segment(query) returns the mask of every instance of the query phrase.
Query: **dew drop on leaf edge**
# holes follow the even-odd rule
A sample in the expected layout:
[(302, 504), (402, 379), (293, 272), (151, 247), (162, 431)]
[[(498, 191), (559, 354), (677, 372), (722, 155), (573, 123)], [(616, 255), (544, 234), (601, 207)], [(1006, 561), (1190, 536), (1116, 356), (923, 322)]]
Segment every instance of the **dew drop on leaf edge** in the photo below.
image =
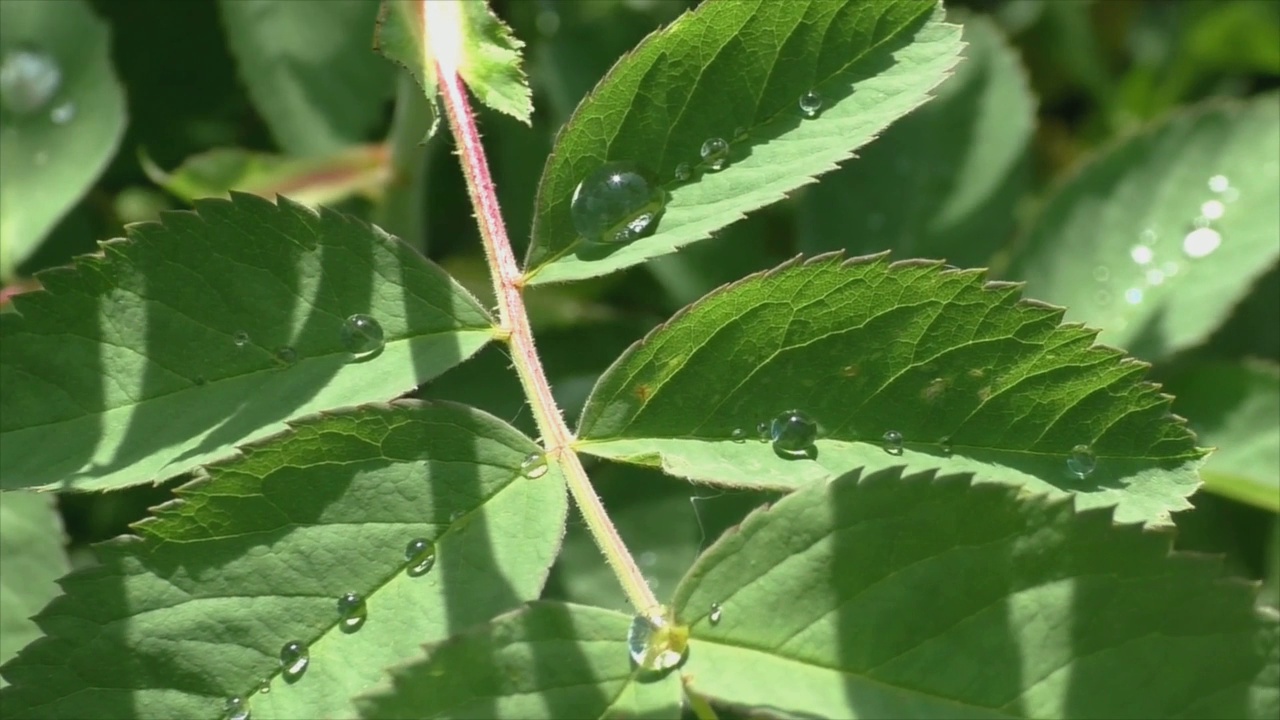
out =
[(891, 455), (901, 455), (903, 452), (903, 437), (901, 433), (895, 430), (891, 430), (884, 433), (882, 440), (884, 450)]
[(296, 640), (285, 643), (282, 647), (279, 656), (283, 676), (289, 681), (293, 681), (301, 677), (309, 665), (309, 648), (305, 643)]
[(1070, 473), (1079, 479), (1083, 479), (1090, 475), (1096, 468), (1097, 463), (1095, 454), (1088, 445), (1080, 444), (1073, 447), (1067, 459), (1067, 468)]
[(731, 433), (731, 440), (736, 443), (742, 443), (746, 441), (747, 435), (746, 431), (741, 428), (735, 428)]
[(812, 454), (818, 434), (818, 427), (816, 422), (801, 410), (788, 410), (776, 416), (769, 425), (769, 436), (775, 453), (783, 457), (793, 459), (807, 458)]
[(243, 699), (237, 696), (233, 696), (226, 699), (224, 703), (224, 718), (227, 720), (250, 720), (250, 715), (249, 708)]
[(405, 555), (406, 573), (412, 577), (418, 577), (426, 574), (434, 566), (436, 558), (436, 551), (435, 544), (429, 540), (422, 538), (417, 538), (410, 541), (406, 546)]
[(607, 163), (585, 177), (577, 186), (571, 200), (570, 213), (575, 229), (586, 241), (607, 244), (626, 244), (652, 232), (665, 206), (667, 199), (666, 192), (652, 173), (638, 164), (622, 161)]
[(355, 592), (347, 592), (338, 598), (337, 605), (340, 622), (340, 628), (345, 632), (355, 632), (363, 626), (367, 618), (367, 605), (364, 597)]
[(713, 171), (718, 171), (724, 168), (727, 164), (730, 152), (730, 146), (723, 138), (713, 137), (705, 140), (700, 149), (700, 156), (703, 162)]
[(358, 358), (368, 356), (382, 349), (385, 344), (385, 335), (381, 324), (374, 318), (365, 314), (353, 314), (343, 322), (340, 333), (341, 342), (345, 350)]
[(680, 182), (686, 182), (692, 178), (692, 170), (689, 164), (685, 162), (680, 162), (675, 169), (675, 179)]
[(40, 111), (52, 101), (62, 84), (62, 71), (56, 60), (48, 54), (28, 47), (12, 49), (0, 59), (0, 107), (16, 116), (26, 116)]
[(520, 472), (523, 477), (530, 479), (536, 479), (544, 476), (548, 471), (549, 467), (547, 459), (545, 454), (540, 452), (533, 452), (526, 456), (522, 462), (520, 468)]
[(282, 346), (276, 350), (275, 355), (276, 361), (283, 365), (290, 366), (297, 362), (298, 358), (298, 354), (296, 350), (289, 346)]
[(815, 91), (808, 91), (801, 96), (799, 100), (799, 106), (803, 114), (808, 118), (815, 118), (822, 107), (823, 100), (820, 94)]
[(677, 666), (684, 660), (687, 650), (688, 628), (670, 623), (665, 607), (655, 611), (634, 616), (628, 634), (628, 652), (633, 663), (642, 670), (652, 672), (664, 672)]

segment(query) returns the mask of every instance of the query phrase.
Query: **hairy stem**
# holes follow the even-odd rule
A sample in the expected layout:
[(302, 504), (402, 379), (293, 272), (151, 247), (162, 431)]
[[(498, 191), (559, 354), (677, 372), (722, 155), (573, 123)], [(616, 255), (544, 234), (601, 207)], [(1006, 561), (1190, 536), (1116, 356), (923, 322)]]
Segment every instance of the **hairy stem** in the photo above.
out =
[[(567, 480), (568, 487), (593, 537), (621, 582), (630, 601), (638, 612), (650, 611), (659, 604), (608, 516), (572, 446), (574, 438), (556, 404), (536, 350), (523, 299), (523, 276), (513, 254), (468, 96), (458, 72), (436, 60), (435, 69), (449, 124), (455, 138), (471, 201), (476, 213), (497, 299), (501, 329), (509, 345), (515, 368), (523, 386), (544, 443), (549, 461), (558, 463)], [(426, 3), (428, 18), (437, 3)]]

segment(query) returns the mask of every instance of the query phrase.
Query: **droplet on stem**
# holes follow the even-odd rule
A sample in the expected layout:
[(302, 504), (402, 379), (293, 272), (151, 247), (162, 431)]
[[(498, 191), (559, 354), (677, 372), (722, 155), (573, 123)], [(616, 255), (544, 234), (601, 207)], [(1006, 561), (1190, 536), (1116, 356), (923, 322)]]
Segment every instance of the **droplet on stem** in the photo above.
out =
[(662, 672), (672, 669), (682, 662), (687, 652), (688, 628), (670, 623), (665, 607), (646, 614), (639, 614), (634, 617), (628, 635), (628, 652), (633, 662), (642, 670), (654, 672)]

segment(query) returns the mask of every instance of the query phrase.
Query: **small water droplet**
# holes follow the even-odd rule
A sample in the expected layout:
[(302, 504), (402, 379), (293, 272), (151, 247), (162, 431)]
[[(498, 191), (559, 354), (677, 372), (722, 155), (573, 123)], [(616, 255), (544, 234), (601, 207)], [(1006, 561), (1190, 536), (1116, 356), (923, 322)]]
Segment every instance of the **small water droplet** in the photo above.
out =
[(577, 187), (572, 198), (570, 211), (574, 225), (579, 234), (589, 242), (608, 243), (627, 243), (639, 238), (651, 230), (664, 207), (667, 199), (666, 193), (651, 173), (638, 165), (627, 162), (610, 162), (588, 175)]
[(730, 149), (729, 144), (723, 139), (718, 137), (714, 137), (706, 140), (701, 146), (700, 153), (703, 162), (708, 165), (711, 170), (718, 171), (724, 168), (727, 164)]
[(1125, 290), (1124, 295), (1125, 302), (1131, 305), (1136, 305), (1141, 303), (1144, 297), (1144, 291), (1140, 288), (1132, 287)]
[(262, 678), (259, 682), (257, 690), (260, 694), (267, 694), (271, 692), (270, 680), (267, 678)]
[(74, 102), (68, 101), (55, 107), (50, 113), (50, 119), (54, 124), (61, 125), (65, 125), (74, 119), (76, 110)]
[(1133, 261), (1140, 265), (1144, 265), (1150, 263), (1154, 257), (1154, 252), (1149, 246), (1140, 244), (1132, 247), (1130, 251), (1130, 255)]
[(298, 355), (296, 350), (289, 346), (282, 346), (275, 351), (275, 359), (280, 363), (287, 366), (296, 363), (298, 359)]
[(228, 720), (250, 720), (250, 712), (248, 707), (242, 698), (235, 696), (227, 698), (224, 702), (224, 717)]
[(735, 428), (731, 434), (731, 440), (736, 443), (744, 443), (747, 437), (747, 433), (741, 428)]
[(1225, 175), (1217, 174), (1209, 178), (1208, 185), (1209, 189), (1213, 192), (1219, 193), (1224, 192), (1230, 187), (1229, 179)]
[(417, 577), (427, 574), (435, 564), (436, 556), (435, 543), (422, 538), (417, 538), (408, 543), (405, 550), (406, 572), (412, 577)]
[(340, 621), (339, 626), (343, 632), (351, 633), (360, 629), (364, 624), (367, 618), (367, 605), (365, 600), (360, 594), (353, 592), (348, 592), (338, 598), (337, 606)]
[(60, 88), (62, 77), (61, 68), (51, 55), (29, 48), (19, 48), (6, 53), (0, 63), (0, 106), (6, 111), (18, 116), (29, 115), (40, 110), (50, 103)]
[(1099, 282), (1104, 282), (1108, 280), (1110, 276), (1109, 269), (1105, 266), (1098, 266), (1094, 268), (1093, 275), (1094, 279)]
[(811, 457), (815, 451), (814, 444), (818, 435), (818, 424), (805, 413), (799, 410), (788, 410), (775, 417), (769, 425), (769, 435), (775, 453), (784, 458), (797, 459)]
[(682, 162), (677, 165), (675, 172), (675, 177), (678, 182), (686, 182), (692, 178), (692, 169), (688, 163)]
[(1183, 241), (1183, 251), (1188, 257), (1196, 259), (1205, 257), (1213, 252), (1220, 246), (1222, 239), (1220, 233), (1212, 228), (1200, 227), (1193, 230), (1186, 235)]
[(1067, 459), (1067, 467), (1070, 473), (1081, 479), (1085, 478), (1093, 472), (1096, 467), (1096, 457), (1088, 445), (1081, 444), (1073, 447)]
[(643, 670), (653, 672), (663, 672), (671, 669), (683, 662), (687, 649), (688, 631), (687, 627), (675, 625), (668, 621), (666, 608), (660, 608), (656, 611), (635, 616), (629, 630), (627, 643), (629, 655), (634, 663)]
[(526, 456), (522, 462), (520, 469), (521, 475), (529, 479), (536, 479), (544, 476), (548, 472), (549, 466), (546, 455), (540, 452), (533, 452)]
[(309, 665), (309, 648), (304, 642), (294, 640), (286, 643), (282, 646), (279, 656), (283, 677), (289, 682), (293, 682), (300, 678)]
[(947, 456), (952, 455), (954, 451), (952, 441), (950, 436), (945, 436), (939, 439), (940, 448), (943, 454)]
[(903, 436), (899, 431), (893, 430), (888, 430), (882, 437), (882, 445), (885, 451), (892, 455), (898, 456), (903, 454)]
[(765, 443), (770, 442), (771, 440), (769, 423), (762, 421), (757, 424), (756, 428), (757, 438), (760, 442)]
[(799, 106), (802, 112), (806, 117), (811, 118), (816, 117), (823, 104), (823, 100), (820, 94), (812, 90), (803, 94), (799, 100)]
[(208, 382), (204, 376), (196, 376), (193, 380), (193, 384), (197, 386), (203, 386)]
[(708, 619), (711, 625), (718, 625), (722, 617), (722, 606), (718, 603), (712, 603), (708, 617)]
[(234, 344), (238, 347), (243, 347), (249, 343), (250, 337), (248, 333), (244, 331), (237, 331), (233, 337)]
[(385, 344), (385, 337), (383, 328), (377, 320), (367, 314), (353, 314), (343, 322), (340, 333), (343, 347), (357, 358), (367, 357), (381, 350)]
[(1212, 221), (1221, 219), (1225, 213), (1225, 204), (1220, 200), (1212, 199), (1202, 203), (1200, 210), (1202, 216), (1207, 219)]

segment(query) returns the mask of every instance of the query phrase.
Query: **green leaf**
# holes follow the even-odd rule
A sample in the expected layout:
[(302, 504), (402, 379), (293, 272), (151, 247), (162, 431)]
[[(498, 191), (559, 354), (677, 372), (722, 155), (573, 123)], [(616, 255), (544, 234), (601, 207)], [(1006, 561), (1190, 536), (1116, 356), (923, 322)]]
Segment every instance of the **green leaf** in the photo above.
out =
[(843, 249), (859, 254), (891, 248), (903, 256), (941, 258), (960, 267), (982, 266), (1012, 238), (1016, 206), (1029, 186), (1028, 148), (1036, 121), (1036, 104), (1017, 53), (985, 16), (970, 16), (964, 21), (965, 60), (954, 75), (937, 88), (937, 98), (888, 129), (852, 162), (805, 192), (799, 211), (801, 251), (816, 252)]
[(0, 94), (0, 188), (0, 282), (11, 278), (17, 265), (30, 256), (56, 224), (80, 200), (114, 155), (127, 124), (124, 93), (112, 68), (108, 25), (97, 18), (87, 3), (79, 1), (52, 4), (35, 0), (6, 0), (0, 4), (0, 62), (3, 66)]
[[(514, 37), (509, 28), (494, 15), (486, 2), (447, 0), (384, 0), (377, 35), (378, 49), (389, 59), (404, 66), (413, 74), (429, 98), (434, 100), (436, 92), (435, 64), (438, 53), (456, 51), (459, 55), (451, 59), (464, 81), (484, 104), (530, 126), (533, 107), (527, 79), (520, 65), (523, 43)], [(433, 48), (427, 34), (448, 38), (457, 48)]]
[(538, 601), (489, 623), (427, 648), (427, 657), (393, 669), (391, 686), (379, 688), (358, 702), (363, 718), (463, 717), (528, 719), (591, 718), (681, 718), (682, 686), (675, 674), (656, 682), (638, 682), (627, 651), (626, 639), (631, 617), (599, 608)]
[[(935, 0), (870, 0), (708, 2), (653, 35), (618, 63), (579, 107), (558, 136), (539, 188), (528, 266), (530, 283), (558, 282), (603, 274), (672, 252), (742, 218), (744, 213), (777, 201), (840, 162), (898, 118), (920, 105), (956, 62), (961, 46), (959, 28), (942, 22), (942, 10)], [(579, 182), (607, 160), (641, 163), (663, 181), (670, 197), (653, 235), (616, 248), (581, 241), (571, 220), (570, 201)], [(714, 137), (733, 141), (728, 167), (718, 173), (699, 166), (696, 180), (677, 186), (674, 173), (681, 162), (698, 167), (702, 142)], [(816, 118), (806, 120), (798, 105), (799, 97), (812, 90), (822, 94), (823, 106)]]
[[(167, 212), (162, 222), (130, 226), (129, 239), (104, 243), (102, 255), (81, 257), (74, 267), (38, 274), (47, 292), (26, 293), (12, 298), (18, 314), (0, 314), (0, 442), (12, 450), (0, 454), (0, 482), (4, 487), (115, 488), (173, 476), (230, 453), (233, 446), (279, 431), (288, 417), (344, 406), (388, 400), (469, 357), (491, 337), (491, 320), (473, 298), (439, 269), (399, 241), (358, 220), (326, 209), (316, 212), (282, 198), (279, 207), (254, 196), (236, 194), (231, 201), (197, 200), (195, 212)], [(344, 320), (355, 313), (371, 315), (385, 330), (384, 350), (362, 358), (353, 357), (342, 340)]]
[(1209, 361), (1196, 364), (1181, 371), (1166, 383), (1166, 389), (1176, 396), (1175, 407), (1179, 414), (1188, 418), (1201, 444), (1216, 447), (1202, 471), (1206, 489), (1275, 512), (1280, 511), (1280, 367), (1270, 363)]
[(248, 192), (269, 199), (282, 194), (307, 206), (335, 203), (358, 193), (372, 194), (380, 191), (387, 182), (390, 172), (386, 148), (381, 145), (368, 145), (348, 148), (327, 156), (298, 158), (254, 152), (240, 148), (218, 148), (189, 158), (171, 173), (161, 169), (145, 154), (140, 157), (142, 167), (150, 179), (174, 195), (188, 202), (202, 197), (227, 197), (230, 191)]
[[(1067, 500), (1025, 497), (1006, 488), (970, 485), (965, 479), (925, 473), (904, 477), (896, 467), (861, 478), (854, 472), (825, 485), (812, 485), (753, 515), (704, 554), (675, 594), (676, 617), (690, 626), (689, 656), (681, 671), (691, 690), (734, 705), (770, 707), (775, 713), (792, 716), (957, 718), (966, 717), (1275, 717), (1279, 709), (1277, 616), (1254, 611), (1255, 586), (1224, 575), (1217, 559), (1171, 552), (1172, 534), (1114, 525), (1108, 510), (1075, 511)], [(709, 621), (712, 603), (721, 606), (717, 624)]]
[[(556, 468), (534, 481), (520, 475), (521, 462), (538, 446), (495, 418), (461, 406), (402, 401), (306, 418), (278, 437), (243, 448), (243, 455), (210, 467), (207, 476), (177, 490), (179, 498), (136, 527), (140, 537), (121, 538), (98, 546), (100, 565), (76, 572), (62, 581), (66, 593), (36, 619), (47, 635), (2, 669), (12, 685), (0, 694), (8, 717), (217, 717), (227, 697), (244, 697), (254, 719), (354, 716), (351, 700), (378, 681), (388, 665), (417, 657), (422, 643), (443, 639), (539, 596), (562, 535), (568, 506), (563, 479)], [(281, 675), (280, 650), (291, 640), (309, 645), (310, 665), (293, 683)], [(426, 573), (408, 574), (405, 548), (416, 537), (435, 542), (435, 563)], [(368, 617), (353, 631), (340, 621), (336, 602), (348, 591), (365, 597)], [(270, 693), (256, 692), (262, 679), (270, 680)]]
[(1014, 259), (1008, 276), (1028, 280), (1028, 293), (1068, 307), (1068, 318), (1103, 328), (1101, 339), (1152, 361), (1202, 342), (1221, 324), (1254, 283), (1280, 259), (1280, 216), (1273, 209), (1280, 190), (1280, 117), (1280, 95), (1269, 93), (1245, 102), (1215, 102), (1193, 112), (1177, 115), (1137, 136), (1122, 141), (1088, 165), (1053, 194)]
[[(5, 570), (0, 577), (0, 665), (15, 656), (20, 649), (40, 637), (42, 633), (30, 619), (61, 591), (54, 582), (70, 569), (63, 548), (63, 535), (61, 521), (55, 509), (52, 496), (28, 492), (7, 492), (0, 495), (0, 565)], [(0, 677), (0, 688), (7, 683)]]
[(371, 51), (377, 7), (366, 0), (295, 0), (283, 3), (272, 0), (222, 0), (219, 5), (231, 52), (237, 61), (240, 77), (278, 145), (290, 155), (326, 155), (363, 141), (383, 121), (385, 101), (392, 96), (395, 72)]
[[(602, 376), (584, 410), (577, 448), (590, 454), (655, 466), (678, 476), (721, 485), (786, 489), (824, 482), (855, 467), (874, 469), (900, 465), (976, 473), (979, 480), (1026, 486), (1031, 492), (1075, 493), (1082, 507), (1117, 505), (1121, 521), (1168, 522), (1167, 512), (1189, 507), (1184, 498), (1196, 489), (1200, 454), (1183, 422), (1168, 415), (1169, 398), (1141, 379), (1147, 367), (1107, 348), (1091, 347), (1095, 332), (1076, 326), (1059, 326), (1062, 310), (1020, 299), (1016, 285), (983, 283), (981, 270), (943, 270), (936, 261), (888, 262), (884, 255), (845, 262), (837, 255), (826, 255), (745, 279), (703, 299), (633, 346)], [(757, 425), (795, 408), (813, 417), (822, 429), (814, 460), (781, 459), (766, 442), (732, 440), (736, 429), (754, 439)], [(1084, 479), (1069, 473), (1067, 459), (1075, 445), (1091, 445), (1098, 467)], [(897, 455), (881, 448), (881, 439), (888, 430), (902, 433), (906, 449)]]

